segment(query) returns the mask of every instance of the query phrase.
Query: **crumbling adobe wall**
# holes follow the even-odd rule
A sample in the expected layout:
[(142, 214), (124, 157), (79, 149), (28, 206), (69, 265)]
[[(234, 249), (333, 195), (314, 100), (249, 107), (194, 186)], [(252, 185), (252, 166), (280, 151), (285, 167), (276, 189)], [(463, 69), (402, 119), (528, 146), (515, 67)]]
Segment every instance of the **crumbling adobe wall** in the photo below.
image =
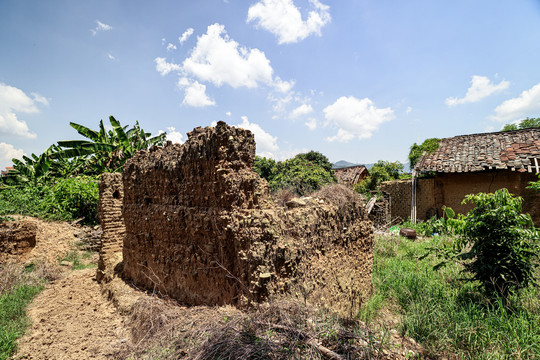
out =
[(106, 173), (101, 175), (99, 186), (99, 195), (98, 214), (103, 232), (99, 252), (100, 255), (96, 275), (97, 282), (109, 282), (113, 277), (114, 273), (114, 269), (122, 260), (122, 249), (125, 232), (122, 210), (123, 204), (123, 190), (122, 175), (118, 173)]
[(22, 220), (24, 221), (8, 221), (0, 222), (0, 264), (13, 257), (19, 257), (29, 252), (32, 248), (36, 246), (36, 240), (37, 226), (35, 222)]
[(220, 121), (215, 128), (197, 128), (188, 135), (188, 140), (182, 145), (168, 143), (165, 147), (139, 153), (126, 163), (123, 174), (124, 194), (124, 207), (123, 212), (126, 229), (123, 251), (123, 266), (124, 276), (149, 289), (158, 291), (187, 304), (202, 304), (213, 305), (232, 304), (243, 305), (251, 301), (261, 301), (274, 296), (293, 295), (315, 304), (322, 304), (347, 317), (354, 313), (371, 292), (373, 237), (371, 227), (360, 201), (355, 197), (338, 205), (313, 199), (302, 208), (288, 209), (276, 208), (271, 199), (266, 181), (260, 178), (252, 169), (255, 153), (255, 141), (250, 131), (229, 126)]
[[(405, 221), (410, 218), (411, 214), (412, 188), (412, 179), (402, 179), (400, 180), (394, 180), (381, 183), (380, 190), (390, 195), (390, 207), (391, 221), (394, 223)], [(424, 221), (429, 219), (437, 214), (437, 208), (435, 200), (435, 182), (433, 178), (419, 178), (417, 184), (416, 197), (417, 215), (417, 219)]]

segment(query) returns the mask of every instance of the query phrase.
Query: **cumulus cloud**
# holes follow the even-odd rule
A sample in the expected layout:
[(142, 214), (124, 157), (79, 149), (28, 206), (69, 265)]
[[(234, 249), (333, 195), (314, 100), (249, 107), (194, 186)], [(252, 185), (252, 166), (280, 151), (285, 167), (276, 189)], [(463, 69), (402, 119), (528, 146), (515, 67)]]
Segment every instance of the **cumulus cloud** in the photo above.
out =
[(179, 38), (179, 42), (181, 45), (190, 38), (193, 33), (194, 33), (194, 29), (192, 28), (188, 28)]
[(190, 81), (186, 78), (181, 78), (178, 82), (179, 88), (184, 89), (185, 93), (183, 104), (186, 105), (196, 107), (202, 107), (211, 106), (215, 105), (215, 101), (209, 98), (206, 93), (206, 86), (196, 81)]
[(4, 169), (7, 166), (12, 166), (12, 159), (14, 158), (22, 160), (22, 156), (24, 155), (24, 151), (21, 149), (16, 149), (13, 145), (2, 142), (0, 142), (0, 169)]
[(185, 73), (196, 78), (201, 81), (207, 81), (218, 87), (227, 84), (234, 88), (242, 87), (255, 88), (262, 84), (280, 87), (293, 87), (284, 83), (280, 78), (274, 81), (272, 68), (264, 53), (258, 49), (249, 49), (241, 46), (228, 36), (223, 25), (217, 23), (207, 27), (207, 33), (198, 37), (196, 46), (192, 50), (190, 56), (184, 60), (182, 67)]
[(233, 114), (229, 111), (225, 113), (228, 117), (229, 117)]
[(495, 114), (491, 119), (501, 122), (517, 121), (526, 117), (530, 117), (539, 112), (540, 112), (540, 83), (527, 90), (523, 91), (519, 96), (505, 101), (495, 108)]
[(93, 29), (90, 30), (91, 32), (94, 36), (99, 32), (103, 32), (108, 31), (112, 29), (112, 26), (109, 25), (101, 22), (102, 21), (96, 20), (96, 22), (97, 26)]
[(317, 0), (309, 0), (311, 9), (307, 15), (307, 19), (303, 20), (302, 15), (298, 7), (294, 4), (292, 0), (262, 0), (251, 6), (248, 11), (247, 22), (255, 22), (256, 26), (266, 30), (277, 36), (279, 44), (290, 43), (294, 43), (304, 39), (312, 34), (321, 35), (321, 28), (331, 21), (331, 17), (329, 11), (329, 6), (323, 4)]
[[(170, 126), (172, 127), (167, 127), (166, 140), (172, 141), (173, 143), (177, 143), (181, 144), (184, 142), (184, 138), (183, 134), (177, 131), (176, 131), (175, 127)], [(161, 134), (165, 132), (163, 130), (159, 130), (158, 134)]]
[(332, 141), (347, 142), (355, 138), (362, 139), (370, 138), (383, 122), (389, 121), (394, 118), (394, 111), (390, 108), (377, 108), (369, 98), (360, 99), (351, 96), (347, 97), (341, 97), (333, 104), (328, 106), (323, 110), (328, 123), (338, 128), (337, 135), (327, 138), (328, 141)]
[(317, 120), (314, 118), (308, 118), (308, 120), (305, 124), (309, 129), (313, 131), (314, 130), (317, 128)]
[(460, 104), (477, 102), (495, 93), (507, 89), (511, 82), (503, 80), (498, 84), (493, 84), (488, 77), (476, 75), (472, 76), (471, 85), (468, 89), (465, 97), (461, 98), (450, 97), (446, 99), (446, 104), (449, 106), (454, 106)]
[(236, 126), (238, 127), (247, 129), (253, 132), (255, 139), (257, 151), (257, 154), (264, 157), (274, 158), (275, 160), (279, 148), (277, 144), (277, 137), (275, 137), (266, 132), (260, 125), (254, 123), (250, 123), (247, 116), (241, 116), (242, 122)]
[(313, 108), (308, 104), (303, 104), (292, 110), (292, 111), (289, 116), (291, 117), (289, 118), (295, 119), (311, 113), (313, 112)]
[[(188, 57), (180, 64), (169, 62), (164, 57), (155, 57), (156, 70), (163, 76), (176, 71), (180, 77), (179, 85), (185, 90), (184, 104), (192, 106), (204, 106), (215, 105), (215, 101), (206, 96), (206, 82), (218, 87), (228, 85), (234, 88), (242, 87), (255, 88), (264, 85), (279, 93), (288, 94), (295, 84), (294, 80), (288, 81), (283, 80), (278, 76), (274, 76), (274, 71), (264, 53), (256, 48), (251, 49), (241, 46), (228, 36), (223, 25), (216, 23), (207, 27), (206, 33), (198, 37), (196, 44), (191, 50)], [(186, 38), (193, 33), (193, 29), (188, 29), (179, 39)]]
[(107, 55), (110, 60), (115, 60), (116, 59), (112, 54), (108, 53)]
[(32, 93), (32, 98), (27, 95), (21, 90), (15, 87), (0, 83), (0, 134), (14, 135), (26, 138), (36, 138), (36, 134), (30, 132), (28, 126), (25, 121), (18, 119), (16, 113), (38, 113), (39, 110), (36, 104), (48, 105), (48, 100), (44, 97), (36, 93)]
[(156, 70), (163, 76), (164, 76), (173, 71), (179, 71), (181, 70), (181, 66), (177, 64), (172, 63), (168, 63), (165, 58), (160, 57), (156, 57), (154, 61), (156, 64)]
[(168, 43), (167, 47), (166, 48), (166, 49), (168, 52), (174, 50), (178, 49), (177, 48), (176, 45), (172, 44), (173, 43)]

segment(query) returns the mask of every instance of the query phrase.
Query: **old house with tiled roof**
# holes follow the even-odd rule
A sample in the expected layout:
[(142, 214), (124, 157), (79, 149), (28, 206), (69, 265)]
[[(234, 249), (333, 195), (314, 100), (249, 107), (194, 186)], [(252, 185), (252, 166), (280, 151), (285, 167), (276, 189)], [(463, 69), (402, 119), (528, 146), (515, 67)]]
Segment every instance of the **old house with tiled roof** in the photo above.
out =
[(358, 183), (364, 179), (369, 176), (369, 172), (364, 165), (356, 165), (342, 168), (334, 169), (334, 172), (338, 181), (338, 183), (348, 185), (354, 185)]
[[(386, 191), (391, 194), (391, 206), (392, 216), (397, 215), (402, 218), (409, 218), (414, 204), (414, 189), (416, 189), (416, 214), (418, 220), (424, 220), (436, 214), (440, 216), (442, 205), (448, 206), (460, 213), (465, 213), (474, 205), (461, 203), (465, 195), (480, 192), (489, 193), (505, 187), (512, 193), (523, 197), (523, 211), (531, 214), (536, 224), (540, 226), (540, 195), (526, 188), (531, 181), (537, 181), (540, 170), (540, 129), (525, 129), (522, 130), (465, 135), (442, 139), (437, 150), (430, 154), (425, 154), (420, 158), (415, 167), (416, 173), (433, 174), (431, 178), (419, 179), (416, 188), (412, 188), (411, 181), (384, 185)], [(405, 202), (407, 205), (399, 205), (398, 201)]]

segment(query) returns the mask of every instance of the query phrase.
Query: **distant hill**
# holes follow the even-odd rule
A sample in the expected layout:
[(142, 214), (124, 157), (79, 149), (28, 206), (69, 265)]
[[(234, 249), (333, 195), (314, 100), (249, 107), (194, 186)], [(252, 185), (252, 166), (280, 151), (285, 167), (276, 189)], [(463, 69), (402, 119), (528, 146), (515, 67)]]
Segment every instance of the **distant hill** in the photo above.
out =
[[(364, 165), (368, 170), (369, 171), (375, 163), (363, 164), (357, 164), (349, 162), (344, 160), (341, 160), (333, 164), (332, 168), (335, 169), (343, 168), (347, 167), (360, 165)], [(404, 165), (403, 172), (405, 173), (409, 173), (410, 171), (409, 166), (409, 162), (407, 162), (402, 165)]]
[(356, 164), (348, 162), (344, 160), (341, 160), (333, 164), (332, 168), (335, 169), (343, 168), (353, 166), (359, 165), (360, 164)]

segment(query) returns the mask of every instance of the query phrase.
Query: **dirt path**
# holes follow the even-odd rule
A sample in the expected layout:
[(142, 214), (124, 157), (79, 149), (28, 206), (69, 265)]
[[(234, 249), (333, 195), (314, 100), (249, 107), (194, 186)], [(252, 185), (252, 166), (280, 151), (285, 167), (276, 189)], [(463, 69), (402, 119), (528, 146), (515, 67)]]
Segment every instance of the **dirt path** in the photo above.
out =
[(114, 349), (122, 343), (126, 337), (126, 332), (124, 326), (124, 318), (117, 312), (112, 304), (102, 296), (99, 284), (95, 280), (95, 268), (71, 272), (67, 277), (53, 282), (42, 292), (38, 295), (29, 308), (28, 314), (32, 323), (25, 336), (19, 340), (19, 349), (15, 359), (106, 359), (111, 358)]

